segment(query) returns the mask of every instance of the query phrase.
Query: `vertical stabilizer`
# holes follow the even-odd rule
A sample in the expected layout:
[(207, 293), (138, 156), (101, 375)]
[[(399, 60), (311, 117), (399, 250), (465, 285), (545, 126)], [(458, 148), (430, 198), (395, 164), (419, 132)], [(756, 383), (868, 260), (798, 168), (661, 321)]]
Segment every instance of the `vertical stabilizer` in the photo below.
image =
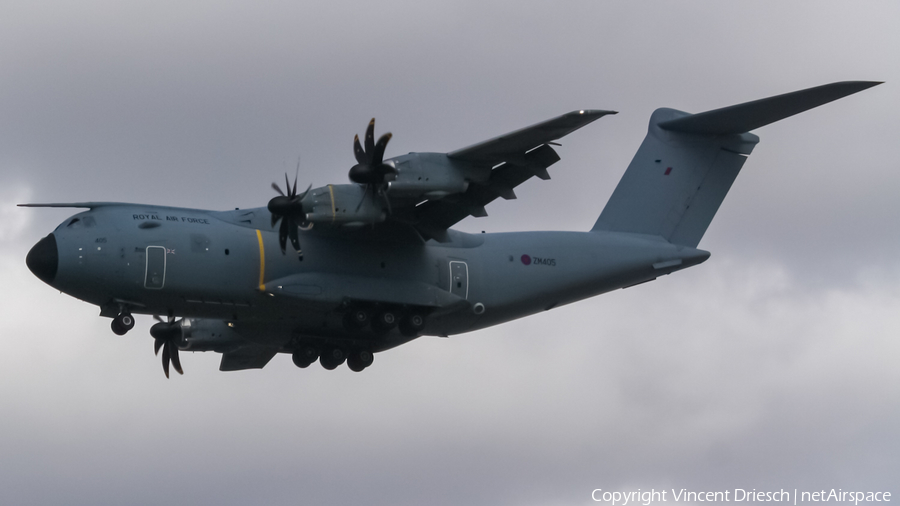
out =
[(759, 138), (748, 131), (871, 87), (881, 83), (854, 81), (830, 84), (693, 115), (672, 109), (657, 109), (651, 117), (647, 135), (592, 230), (640, 233), (660, 236), (673, 243), (696, 248), (744, 163)]

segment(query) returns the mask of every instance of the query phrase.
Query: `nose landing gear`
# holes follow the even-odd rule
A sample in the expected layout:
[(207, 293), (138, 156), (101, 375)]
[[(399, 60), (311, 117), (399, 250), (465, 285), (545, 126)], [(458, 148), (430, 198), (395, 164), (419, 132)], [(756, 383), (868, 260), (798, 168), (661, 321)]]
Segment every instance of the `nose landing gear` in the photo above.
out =
[(134, 318), (129, 312), (125, 311), (114, 317), (111, 323), (111, 330), (118, 335), (124, 335), (134, 327), (135, 322)]

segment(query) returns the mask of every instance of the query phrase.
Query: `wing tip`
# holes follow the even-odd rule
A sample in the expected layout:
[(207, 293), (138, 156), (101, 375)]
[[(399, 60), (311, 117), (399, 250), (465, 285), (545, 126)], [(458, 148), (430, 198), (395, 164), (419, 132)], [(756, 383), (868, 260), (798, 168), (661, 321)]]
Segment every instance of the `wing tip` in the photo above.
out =
[(589, 109), (581, 109), (569, 113), (570, 116), (583, 116), (594, 117), (598, 118), (607, 115), (613, 115), (618, 114), (618, 111), (609, 110)]

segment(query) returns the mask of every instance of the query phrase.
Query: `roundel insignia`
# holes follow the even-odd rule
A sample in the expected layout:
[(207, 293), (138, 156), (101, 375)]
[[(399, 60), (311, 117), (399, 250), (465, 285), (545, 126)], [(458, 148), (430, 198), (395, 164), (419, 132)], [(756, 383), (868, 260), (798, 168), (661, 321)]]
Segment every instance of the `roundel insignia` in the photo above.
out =
[(531, 264), (532, 260), (530, 256), (526, 254), (524, 254), (521, 256), (521, 260), (524, 265), (526, 265), (526, 266)]

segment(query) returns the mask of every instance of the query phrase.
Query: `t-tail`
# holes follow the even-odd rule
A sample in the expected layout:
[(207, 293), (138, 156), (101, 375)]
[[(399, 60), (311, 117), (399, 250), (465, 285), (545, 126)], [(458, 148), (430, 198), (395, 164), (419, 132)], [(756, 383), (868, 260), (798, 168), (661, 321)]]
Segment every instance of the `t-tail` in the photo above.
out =
[(744, 163), (759, 139), (749, 131), (880, 84), (880, 82), (850, 81), (830, 84), (696, 114), (665, 108), (657, 109), (651, 116), (647, 135), (591, 231), (609, 231), (659, 235), (671, 243), (693, 247), (697, 246)]

